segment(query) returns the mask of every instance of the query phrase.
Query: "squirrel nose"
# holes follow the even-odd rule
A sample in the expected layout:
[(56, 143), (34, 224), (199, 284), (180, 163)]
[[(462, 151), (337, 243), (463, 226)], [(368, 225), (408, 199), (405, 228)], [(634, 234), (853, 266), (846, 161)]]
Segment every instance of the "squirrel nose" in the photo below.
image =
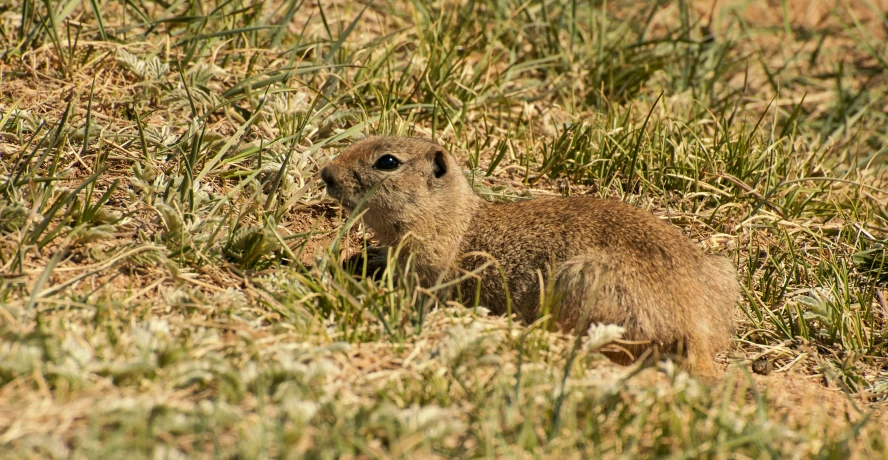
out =
[(320, 174), (321, 178), (325, 183), (327, 187), (331, 186), (336, 182), (331, 171), (331, 167), (328, 165), (321, 170)]

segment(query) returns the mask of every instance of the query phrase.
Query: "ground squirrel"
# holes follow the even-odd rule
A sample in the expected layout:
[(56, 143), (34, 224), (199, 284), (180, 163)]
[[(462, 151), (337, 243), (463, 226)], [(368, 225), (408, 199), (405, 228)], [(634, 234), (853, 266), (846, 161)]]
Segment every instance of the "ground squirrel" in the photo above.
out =
[[(399, 137), (371, 137), (353, 144), (320, 172), (328, 193), (352, 212), (360, 203), (364, 221), (384, 248), (401, 246), (413, 255), (413, 268), (426, 285), (476, 270), (480, 275), (459, 284), (463, 296), (472, 296), (480, 278), (480, 304), (498, 314), (506, 313), (508, 294), (513, 311), (529, 322), (538, 318), (541, 301), (541, 286), (549, 279), (554, 280), (543, 292), (558, 300), (553, 316), (563, 329), (575, 329), (580, 321), (616, 324), (625, 327), (624, 340), (649, 343), (631, 350), (637, 353), (653, 344), (658, 352), (685, 352), (690, 366), (703, 375), (713, 373), (713, 356), (728, 345), (733, 331), (732, 315), (741, 297), (735, 269), (727, 258), (706, 255), (675, 227), (638, 208), (619, 201), (586, 197), (549, 197), (511, 203), (488, 203), (476, 195), (454, 158), (443, 147), (423, 139)], [(499, 265), (479, 270), (492, 256)]]

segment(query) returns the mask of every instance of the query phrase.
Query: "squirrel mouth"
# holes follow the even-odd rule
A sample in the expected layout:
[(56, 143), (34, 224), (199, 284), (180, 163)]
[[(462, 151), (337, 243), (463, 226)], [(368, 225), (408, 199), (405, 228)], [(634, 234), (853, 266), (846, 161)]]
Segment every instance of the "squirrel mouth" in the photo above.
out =
[(358, 204), (352, 202), (348, 197), (344, 196), (341, 189), (337, 187), (328, 185), (326, 188), (327, 195), (333, 198), (338, 202), (351, 213)]

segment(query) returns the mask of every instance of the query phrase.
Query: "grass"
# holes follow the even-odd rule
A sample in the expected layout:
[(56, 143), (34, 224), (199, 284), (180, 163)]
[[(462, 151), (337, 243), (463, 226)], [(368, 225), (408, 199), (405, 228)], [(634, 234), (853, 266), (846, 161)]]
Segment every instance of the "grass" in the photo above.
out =
[[(886, 455), (884, 402), (888, 396), (886, 302), (888, 71), (883, 12), (865, 1), (834, 8), (805, 2), (602, 2), (279, 2), (36, 2), (24, 0), (0, 9), (0, 450), (4, 457), (419, 457), (660, 457), (869, 458)], [(414, 134), (436, 139), (460, 157), (479, 192), (490, 199), (520, 199), (539, 194), (591, 194), (631, 202), (673, 222), (710, 252), (726, 254), (736, 263), (745, 293), (733, 348), (720, 358), (727, 372), (719, 381), (698, 381), (667, 361), (652, 367), (614, 367), (596, 351), (614, 337), (606, 327), (580, 339), (453, 304), (389, 271), (379, 280), (352, 278), (338, 261), (362, 247), (362, 227), (327, 200), (316, 174), (344, 145), (371, 133)], [(774, 370), (767, 376), (752, 373), (752, 363)]]

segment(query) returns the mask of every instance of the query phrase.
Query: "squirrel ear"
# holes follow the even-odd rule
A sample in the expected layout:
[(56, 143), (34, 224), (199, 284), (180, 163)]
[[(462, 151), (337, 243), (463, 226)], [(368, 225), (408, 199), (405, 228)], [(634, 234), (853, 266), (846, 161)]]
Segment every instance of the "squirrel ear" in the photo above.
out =
[(446, 153), (442, 150), (439, 149), (434, 152), (433, 161), (433, 173), (435, 178), (440, 178), (446, 174), (448, 166), (447, 164)]

